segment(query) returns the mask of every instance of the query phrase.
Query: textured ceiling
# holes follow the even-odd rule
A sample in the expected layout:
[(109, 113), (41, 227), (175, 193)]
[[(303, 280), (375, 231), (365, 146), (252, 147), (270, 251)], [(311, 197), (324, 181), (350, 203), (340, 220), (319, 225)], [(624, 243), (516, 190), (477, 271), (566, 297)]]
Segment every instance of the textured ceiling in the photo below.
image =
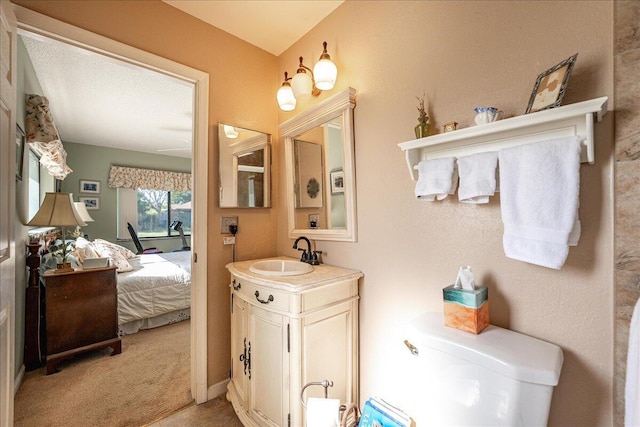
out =
[(174, 78), (57, 41), (29, 34), (20, 34), (24, 43), (45, 96), (49, 99), (52, 116), (63, 142), (71, 142), (148, 152), (184, 157), (191, 157), (193, 118), (194, 85)]
[[(44, 37), (25, 32), (20, 32), (45, 96), (49, 99), (51, 112), (63, 142), (72, 142), (184, 157), (191, 157), (193, 125), (193, 85), (165, 75)], [(281, 1), (259, 0), (255, 1), (165, 0), (171, 5), (275, 55), (279, 55), (340, 5), (345, 0)]]

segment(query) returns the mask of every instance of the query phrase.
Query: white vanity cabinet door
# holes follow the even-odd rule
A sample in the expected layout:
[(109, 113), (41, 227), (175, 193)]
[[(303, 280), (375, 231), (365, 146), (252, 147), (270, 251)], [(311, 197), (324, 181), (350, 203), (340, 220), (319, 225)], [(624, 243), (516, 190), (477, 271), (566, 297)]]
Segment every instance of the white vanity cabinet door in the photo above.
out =
[(248, 314), (247, 312), (248, 306), (246, 302), (232, 293), (231, 296), (231, 363), (232, 373), (230, 382), (242, 407), (247, 409), (249, 380), (248, 373), (248, 348)]
[[(300, 351), (299, 363), (300, 379), (299, 383), (291, 385), (292, 425), (306, 425), (306, 414), (300, 400), (301, 387), (306, 383), (327, 380), (333, 381), (333, 387), (328, 387), (328, 398), (339, 399), (342, 404), (357, 403), (358, 389), (357, 373), (358, 369), (357, 302), (351, 301), (329, 307), (304, 317), (300, 320), (301, 328), (291, 335), (292, 348)], [(305, 402), (311, 397), (324, 397), (324, 389), (318, 386), (306, 388), (304, 395)], [(292, 360), (292, 372), (296, 369), (293, 365), (296, 361)]]
[(288, 317), (277, 314), (255, 306), (249, 306), (249, 340), (251, 348), (250, 387), (251, 392), (250, 401), (250, 416), (260, 425), (272, 427), (288, 425), (288, 403), (289, 387), (288, 376), (289, 368), (288, 345)]

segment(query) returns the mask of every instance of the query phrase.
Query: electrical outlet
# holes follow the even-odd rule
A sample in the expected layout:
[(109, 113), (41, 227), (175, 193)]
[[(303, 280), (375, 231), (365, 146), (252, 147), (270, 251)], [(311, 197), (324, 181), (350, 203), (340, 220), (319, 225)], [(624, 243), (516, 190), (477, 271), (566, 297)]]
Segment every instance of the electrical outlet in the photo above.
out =
[(319, 218), (319, 214), (309, 214), (309, 228), (317, 228), (318, 226)]
[(237, 216), (233, 216), (227, 217), (223, 216), (221, 219), (221, 234), (231, 234), (229, 227), (231, 225), (238, 225), (238, 218)]

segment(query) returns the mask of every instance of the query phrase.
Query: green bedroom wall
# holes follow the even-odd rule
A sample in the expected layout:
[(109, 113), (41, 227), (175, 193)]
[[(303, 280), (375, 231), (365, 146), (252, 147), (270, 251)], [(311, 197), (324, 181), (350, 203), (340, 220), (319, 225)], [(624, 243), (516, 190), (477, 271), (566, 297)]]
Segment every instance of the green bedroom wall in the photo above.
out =
[[(135, 246), (130, 239), (118, 241), (117, 237), (117, 193), (116, 189), (108, 187), (108, 180), (109, 170), (112, 165), (191, 173), (191, 159), (97, 146), (63, 141), (67, 156), (67, 163), (73, 171), (62, 183), (62, 191), (73, 193), (73, 199), (78, 202), (80, 197), (98, 197), (100, 202), (100, 209), (88, 211), (95, 221), (82, 228), (82, 232), (88, 235), (90, 241), (99, 238), (120, 244), (135, 251)], [(179, 237), (143, 239), (143, 247), (155, 247), (167, 252), (182, 246)], [(100, 181), (100, 194), (86, 194), (80, 193), (80, 180)]]

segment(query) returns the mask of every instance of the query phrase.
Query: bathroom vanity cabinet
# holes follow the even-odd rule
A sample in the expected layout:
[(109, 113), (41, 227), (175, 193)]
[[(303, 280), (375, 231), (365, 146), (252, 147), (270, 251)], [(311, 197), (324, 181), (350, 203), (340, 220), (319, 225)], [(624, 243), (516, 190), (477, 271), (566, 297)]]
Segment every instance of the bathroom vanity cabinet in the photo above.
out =
[[(231, 378), (228, 384), (227, 398), (232, 404), (239, 418), (245, 426), (302, 426), (307, 425), (300, 392), (306, 383), (327, 380), (333, 381), (333, 387), (328, 388), (328, 397), (338, 399), (343, 404), (358, 402), (358, 281), (362, 276), (362, 272), (325, 265), (314, 266), (310, 273), (287, 276), (265, 275), (253, 273), (249, 269), (255, 260), (232, 263), (226, 266), (231, 274)], [(324, 397), (324, 389), (318, 385), (306, 388), (303, 398), (306, 402), (309, 397)], [(280, 257), (279, 259), (295, 261), (291, 258)]]

